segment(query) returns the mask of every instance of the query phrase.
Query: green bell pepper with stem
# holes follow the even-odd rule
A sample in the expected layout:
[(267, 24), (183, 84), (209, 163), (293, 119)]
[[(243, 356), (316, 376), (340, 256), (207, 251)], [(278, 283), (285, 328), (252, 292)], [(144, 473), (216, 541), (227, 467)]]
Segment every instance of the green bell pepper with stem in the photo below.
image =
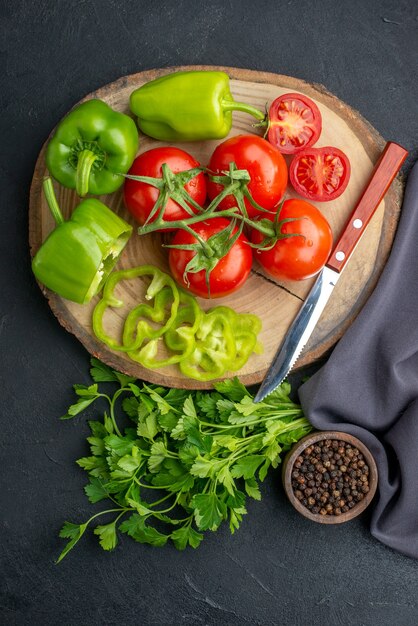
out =
[(65, 187), (73, 189), (82, 197), (89, 193), (96, 195), (112, 193), (124, 183), (123, 174), (127, 173), (138, 151), (138, 133), (134, 120), (127, 115), (115, 111), (102, 100), (94, 99), (82, 103), (75, 108), (59, 123), (46, 151), (46, 163), (50, 174)]
[(225, 138), (230, 131), (232, 126), (232, 112), (236, 110), (248, 113), (260, 121), (265, 120), (265, 113), (248, 104), (235, 101), (231, 93), (228, 74), (220, 71), (199, 71), (174, 72), (148, 82), (131, 93), (130, 100), (130, 109), (138, 118), (138, 126), (144, 134), (162, 141), (194, 141)]
[(39, 282), (62, 297), (80, 304), (88, 303), (101, 289), (105, 281), (115, 265), (132, 232), (132, 227), (97, 199), (85, 199), (74, 210), (69, 220), (65, 221), (57, 202), (51, 178), (47, 177), (42, 184), (47, 202), (57, 226), (48, 236), (34, 257), (32, 263), (32, 270)]

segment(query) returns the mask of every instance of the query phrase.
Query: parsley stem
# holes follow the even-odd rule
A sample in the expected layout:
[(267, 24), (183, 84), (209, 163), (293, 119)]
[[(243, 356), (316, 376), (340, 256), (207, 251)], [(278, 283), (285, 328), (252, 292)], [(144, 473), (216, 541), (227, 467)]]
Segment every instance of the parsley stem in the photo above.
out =
[(134, 476), (134, 481), (140, 486), (144, 488), (158, 490), (162, 490), (167, 489), (171, 487), (171, 485), (165, 485), (157, 486), (149, 485), (142, 483), (135, 477)]
[(127, 391), (129, 390), (124, 387), (123, 387), (116, 391), (110, 403), (110, 415), (115, 431), (119, 437), (123, 437), (117, 425), (115, 415), (115, 405), (116, 401), (123, 392)]
[[(168, 494), (159, 500), (151, 503), (147, 503), (149, 507), (153, 507), (158, 505), (160, 504), (171, 497), (174, 496), (174, 493), (170, 493)], [(159, 511), (155, 511), (159, 513), (161, 512)]]
[(94, 515), (87, 520), (86, 525), (90, 524), (91, 521), (96, 518), (102, 515), (110, 513), (119, 512), (123, 512), (120, 514), (122, 514), (130, 510), (132, 510), (131, 509), (127, 507), (122, 507), (124, 508), (111, 509), (99, 512)]
[[(170, 511), (177, 505), (180, 494), (177, 494), (176, 498), (173, 504), (168, 508), (164, 510), (161, 510), (155, 511), (155, 514), (162, 514), (166, 513)], [(173, 495), (175, 494), (170, 494), (170, 496)]]

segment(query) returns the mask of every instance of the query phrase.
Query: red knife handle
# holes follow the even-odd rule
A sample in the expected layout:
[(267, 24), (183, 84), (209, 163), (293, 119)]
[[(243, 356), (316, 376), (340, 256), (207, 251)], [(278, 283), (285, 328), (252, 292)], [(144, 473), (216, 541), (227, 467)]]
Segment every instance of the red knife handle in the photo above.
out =
[(332, 252), (325, 266), (339, 273), (342, 271), (360, 238), (377, 208), (401, 167), (408, 153), (404, 148), (394, 142), (388, 142), (385, 147), (372, 173), (371, 177)]

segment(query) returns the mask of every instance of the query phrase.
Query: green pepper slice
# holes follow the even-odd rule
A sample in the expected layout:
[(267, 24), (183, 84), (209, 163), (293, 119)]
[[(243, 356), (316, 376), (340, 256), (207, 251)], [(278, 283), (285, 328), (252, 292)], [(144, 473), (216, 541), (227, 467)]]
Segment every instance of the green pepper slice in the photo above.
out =
[[(95, 336), (113, 350), (131, 353), (135, 353), (145, 341), (155, 339), (163, 335), (173, 322), (177, 313), (179, 302), (179, 294), (176, 284), (172, 278), (154, 266), (146, 265), (111, 273), (104, 286), (102, 297), (96, 305), (93, 312), (92, 325)], [(123, 280), (131, 280), (142, 276), (152, 276), (145, 295), (145, 300), (154, 300), (153, 306), (143, 303), (134, 308), (128, 313), (124, 326), (122, 344), (104, 331), (103, 318), (108, 307), (119, 308), (125, 304), (113, 294), (118, 283)], [(160, 323), (159, 327), (153, 326), (150, 322)]]
[(265, 114), (247, 103), (235, 102), (230, 90), (229, 75), (220, 71), (202, 71), (182, 71), (169, 74), (148, 82), (131, 93), (130, 100), (130, 109), (138, 118), (138, 125), (143, 133), (161, 141), (192, 141), (224, 138), (230, 131), (232, 126), (232, 111), (237, 110), (249, 113), (262, 122), (265, 118)]
[(69, 220), (65, 221), (58, 205), (51, 178), (47, 177), (42, 184), (47, 202), (57, 226), (48, 236), (33, 258), (32, 270), (39, 282), (62, 297), (80, 304), (88, 303), (101, 289), (105, 281), (115, 265), (132, 232), (132, 227), (97, 199), (85, 199), (75, 208)]
[(208, 381), (221, 376), (227, 371), (236, 358), (236, 347), (233, 329), (228, 316), (214, 308), (206, 313), (203, 317), (196, 335), (196, 347), (189, 359), (181, 361), (179, 365), (181, 371), (185, 376), (201, 381)]
[[(140, 350), (127, 352), (130, 358), (147, 368), (154, 369), (178, 363), (189, 358), (195, 349), (196, 343), (195, 337), (201, 321), (203, 314), (197, 303), (196, 299), (179, 289), (179, 307), (176, 315), (162, 336), (149, 340)], [(158, 358), (158, 350), (161, 340), (163, 337), (166, 348), (175, 353), (165, 358)], [(130, 332), (124, 332), (124, 340), (131, 341)], [(125, 322), (125, 331), (128, 328)]]
[(258, 340), (258, 335), (262, 327), (262, 323), (259, 317), (255, 315), (246, 313), (236, 313), (232, 308), (220, 306), (212, 309), (222, 313), (228, 317), (234, 330), (234, 335), (236, 346), (236, 356), (233, 362), (229, 367), (229, 371), (238, 371), (244, 366), (253, 352), (259, 354), (263, 352), (262, 344)]
[(46, 149), (46, 164), (51, 175), (64, 186), (73, 189), (82, 197), (89, 193), (96, 195), (112, 193), (124, 183), (123, 174), (127, 173), (136, 155), (139, 139), (135, 122), (127, 115), (115, 111), (102, 100), (91, 99), (75, 107), (59, 124)]

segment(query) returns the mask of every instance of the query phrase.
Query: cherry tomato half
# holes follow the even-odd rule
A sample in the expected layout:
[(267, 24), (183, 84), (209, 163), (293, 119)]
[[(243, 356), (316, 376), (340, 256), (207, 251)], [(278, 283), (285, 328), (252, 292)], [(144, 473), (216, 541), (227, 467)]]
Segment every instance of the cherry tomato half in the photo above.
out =
[[(211, 298), (218, 298), (232, 293), (241, 287), (247, 279), (251, 269), (253, 253), (247, 238), (241, 233), (229, 252), (222, 258), (218, 262), (211, 272), (209, 281)], [(169, 248), (169, 264), (172, 275), (179, 285), (198, 296), (205, 298), (209, 297), (206, 281), (205, 269), (195, 273), (187, 273), (188, 284), (184, 279), (185, 268), (194, 255), (195, 251)], [(220, 217), (201, 222), (192, 226), (193, 230), (206, 241), (213, 235), (226, 229), (231, 222), (227, 219)], [(177, 230), (171, 243), (175, 245), (193, 244), (198, 242), (192, 234), (184, 230)]]
[[(162, 178), (162, 164), (166, 163), (172, 172), (177, 173), (200, 166), (198, 162), (190, 154), (176, 147), (157, 147), (140, 154), (134, 161), (128, 173), (131, 175), (146, 176), (157, 178)], [(126, 207), (131, 214), (141, 225), (146, 222), (157, 200), (159, 193), (158, 189), (149, 184), (129, 179), (126, 179), (124, 185), (124, 199)], [(185, 189), (189, 194), (200, 206), (204, 204), (206, 197), (206, 181), (203, 172), (192, 179), (185, 185)], [(186, 210), (173, 200), (169, 198), (164, 213), (164, 219), (168, 221), (180, 220), (190, 216)], [(157, 216), (152, 216), (150, 222), (155, 220)]]
[[(284, 202), (279, 215), (279, 220), (290, 218), (297, 218), (296, 220), (282, 224), (281, 229), (282, 234), (293, 234), (297, 233), (302, 235), (279, 239), (271, 250), (256, 250), (254, 255), (268, 274), (279, 280), (302, 280), (312, 277), (320, 271), (328, 259), (332, 248), (333, 239), (331, 229), (327, 220), (317, 208), (304, 200), (291, 199)], [(252, 242), (257, 244), (262, 241), (263, 235), (253, 228), (251, 235)], [(273, 220), (272, 216), (267, 218)]]
[[(235, 162), (239, 169), (245, 169), (249, 172), (251, 180), (247, 186), (256, 203), (268, 210), (274, 210), (284, 195), (288, 179), (287, 165), (281, 153), (265, 139), (256, 135), (238, 135), (228, 139), (217, 146), (210, 159), (209, 168), (214, 174), (219, 175), (228, 171), (231, 162)], [(212, 201), (223, 189), (222, 185), (209, 180), (208, 185), (208, 196)], [(233, 196), (229, 195), (219, 205), (219, 209), (228, 209), (236, 206), (236, 201)], [(249, 216), (253, 217), (261, 213), (245, 199), (246, 208)]]
[(291, 162), (289, 173), (291, 183), (297, 193), (310, 200), (322, 202), (334, 200), (344, 192), (349, 182), (351, 169), (348, 157), (340, 149), (333, 147), (323, 147), (319, 148), (309, 148), (297, 154)]
[(276, 147), (284, 154), (294, 154), (305, 148), (312, 146), (318, 139), (322, 130), (322, 119), (320, 111), (317, 105), (309, 98), (297, 93), (286, 93), (274, 100), (271, 105), (269, 111), (269, 122), (267, 138), (270, 143)]

